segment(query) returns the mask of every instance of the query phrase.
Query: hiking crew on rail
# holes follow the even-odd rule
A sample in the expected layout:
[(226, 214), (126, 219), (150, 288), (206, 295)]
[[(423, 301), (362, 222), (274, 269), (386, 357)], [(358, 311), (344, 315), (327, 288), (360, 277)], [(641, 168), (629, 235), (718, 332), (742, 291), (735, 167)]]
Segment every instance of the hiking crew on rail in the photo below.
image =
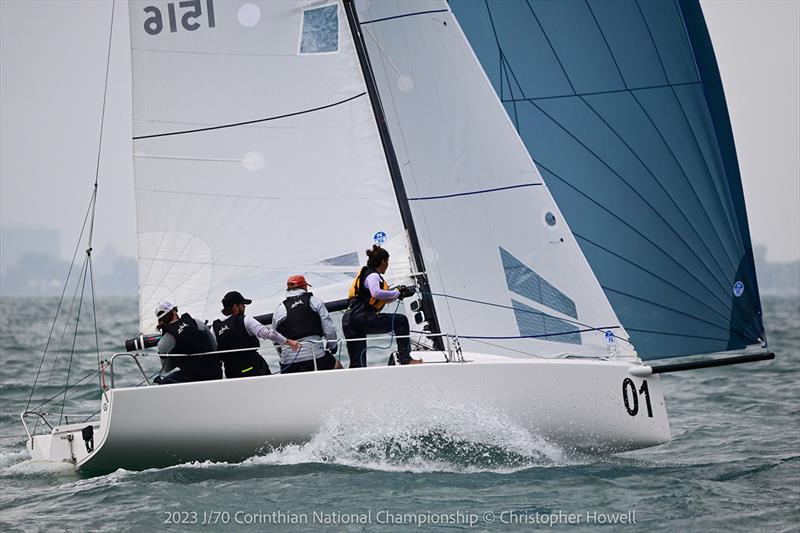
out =
[(342, 367), (334, 356), (338, 348), (336, 328), (323, 301), (306, 290), (310, 286), (303, 275), (294, 275), (287, 279), (286, 299), (277, 306), (273, 314), (272, 325), (280, 334), (300, 340), (301, 346), (299, 350), (290, 352), (279, 348), (282, 374), (320, 370), (328, 370)]
[(260, 346), (259, 339), (269, 340), (281, 346), (287, 346), (296, 352), (299, 348), (299, 343), (262, 324), (252, 317), (245, 315), (245, 306), (251, 304), (252, 300), (244, 298), (239, 291), (230, 291), (222, 299), (223, 308), (221, 312), (228, 318), (213, 321), (213, 329), (220, 351), (253, 348), (253, 350), (220, 354), (220, 358), (223, 362), (225, 367), (225, 378), (231, 378), (270, 375), (271, 371), (266, 361), (257, 351)]
[[(202, 321), (192, 318), (187, 312), (179, 316), (177, 306), (167, 301), (163, 301), (156, 307), (156, 316), (158, 320), (158, 329), (163, 333), (157, 347), (159, 354), (195, 354), (217, 351), (217, 341)], [(220, 358), (214, 355), (163, 357), (161, 373), (153, 380), (158, 384), (166, 384), (221, 379), (222, 375)]]

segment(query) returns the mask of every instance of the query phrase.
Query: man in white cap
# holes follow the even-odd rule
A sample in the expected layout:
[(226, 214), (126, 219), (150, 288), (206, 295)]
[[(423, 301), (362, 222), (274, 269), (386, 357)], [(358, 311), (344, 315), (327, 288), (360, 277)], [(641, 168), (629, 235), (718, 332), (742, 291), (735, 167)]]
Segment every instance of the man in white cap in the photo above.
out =
[[(158, 329), (163, 333), (158, 345), (158, 353), (163, 354), (196, 354), (216, 351), (218, 343), (203, 321), (192, 318), (187, 312), (179, 316), (177, 307), (168, 301), (163, 301), (156, 307), (156, 316), (158, 320)], [(166, 384), (221, 379), (222, 375), (221, 363), (217, 355), (202, 355), (194, 357), (183, 356), (162, 358), (162, 373), (154, 381), (159, 384)]]
[(286, 299), (274, 310), (272, 326), (282, 335), (298, 339), (301, 343), (301, 349), (296, 352), (288, 352), (281, 350), (281, 374), (341, 368), (341, 366), (333, 355), (337, 349), (337, 333), (333, 322), (323, 302), (306, 290), (310, 286), (302, 275), (295, 275), (288, 278), (287, 283)]
[(217, 339), (219, 350), (223, 351), (247, 348), (252, 348), (252, 350), (222, 354), (220, 356), (224, 363), (226, 378), (232, 378), (271, 375), (271, 372), (267, 363), (257, 350), (260, 345), (259, 339), (269, 340), (281, 345), (285, 345), (296, 351), (299, 347), (298, 343), (265, 326), (252, 317), (245, 315), (246, 305), (252, 304), (252, 300), (244, 298), (240, 292), (236, 291), (226, 293), (222, 300), (223, 307), (222, 312), (227, 318), (223, 320), (215, 320), (212, 326)]

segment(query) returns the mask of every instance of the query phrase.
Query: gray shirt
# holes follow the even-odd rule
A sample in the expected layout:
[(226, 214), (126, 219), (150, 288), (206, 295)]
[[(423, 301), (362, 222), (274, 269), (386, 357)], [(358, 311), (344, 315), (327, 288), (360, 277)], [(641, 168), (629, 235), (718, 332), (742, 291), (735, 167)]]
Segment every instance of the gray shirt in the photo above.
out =
[[(164, 333), (159, 341), (157, 348), (159, 354), (170, 354), (175, 347), (176, 341), (172, 334), (168, 333)], [(212, 347), (211, 351), (217, 351), (217, 342), (215, 337), (211, 331), (204, 322), (194, 318), (199, 330), (207, 335)]]
[[(172, 352), (176, 345), (176, 340), (172, 334), (167, 332), (162, 335), (157, 346), (158, 354), (168, 354)], [(212, 332), (202, 320), (194, 319), (199, 330), (207, 335), (211, 346), (211, 351), (216, 351), (218, 345), (215, 337)], [(162, 373), (169, 372), (178, 367), (177, 358), (168, 358), (162, 357)]]
[[(300, 351), (296, 352), (285, 347), (279, 349), (281, 357), (281, 364), (287, 364), (309, 360), (320, 357), (324, 354), (325, 344), (322, 336), (312, 335), (295, 340), (301, 343)], [(327, 341), (328, 348), (332, 349), (336, 346), (337, 334), (334, 323), (327, 310), (323, 301), (312, 295), (309, 301), (309, 305), (320, 316), (324, 337)], [(287, 311), (285, 306), (282, 302), (276, 308), (273, 314), (272, 327), (276, 329), (287, 317)], [(286, 291), (286, 298), (301, 295), (307, 291), (299, 288)]]

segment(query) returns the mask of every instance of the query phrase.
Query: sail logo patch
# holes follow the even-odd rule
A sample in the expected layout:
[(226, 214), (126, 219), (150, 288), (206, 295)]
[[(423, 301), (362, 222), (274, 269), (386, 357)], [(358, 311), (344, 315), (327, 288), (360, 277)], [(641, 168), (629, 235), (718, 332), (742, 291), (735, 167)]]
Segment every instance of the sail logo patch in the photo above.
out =
[(610, 345), (615, 343), (615, 336), (612, 330), (606, 330), (604, 333), (604, 338), (606, 343)]
[(744, 290), (744, 284), (740, 281), (736, 281), (736, 282), (733, 287), (733, 293), (735, 297), (739, 297), (743, 294)]
[(374, 234), (373, 239), (375, 244), (381, 246), (385, 243), (387, 239), (387, 235), (384, 231), (379, 231)]
[[(524, 263), (503, 248), (499, 247), (500, 254), (508, 288), (512, 293), (537, 303), (544, 307), (578, 320), (577, 309), (574, 301)], [(511, 301), (520, 335), (544, 341), (567, 343), (580, 345), (582, 342), (580, 333), (574, 322), (554, 316), (525, 304), (512, 297)]]

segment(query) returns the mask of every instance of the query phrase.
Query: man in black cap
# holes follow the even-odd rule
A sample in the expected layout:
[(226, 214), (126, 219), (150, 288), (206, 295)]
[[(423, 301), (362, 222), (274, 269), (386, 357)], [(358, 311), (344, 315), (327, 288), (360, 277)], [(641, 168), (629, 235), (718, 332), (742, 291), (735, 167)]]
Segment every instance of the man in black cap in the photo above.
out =
[(187, 313), (179, 316), (177, 306), (167, 301), (161, 301), (156, 308), (156, 316), (158, 320), (158, 329), (163, 333), (158, 345), (158, 353), (163, 354), (186, 354), (181, 356), (171, 357), (162, 357), (162, 372), (154, 381), (158, 384), (166, 384), (221, 379), (222, 375), (221, 363), (217, 356), (210, 354), (192, 357), (186, 355), (212, 352), (217, 349), (215, 338), (202, 321), (195, 319)]
[(279, 333), (263, 325), (253, 318), (245, 315), (245, 307), (253, 301), (245, 298), (237, 291), (230, 291), (222, 299), (222, 314), (229, 318), (214, 321), (213, 330), (217, 340), (218, 348), (221, 351), (252, 348), (252, 350), (220, 354), (220, 358), (224, 364), (226, 378), (230, 378), (269, 375), (271, 372), (266, 361), (257, 351), (260, 345), (259, 339), (269, 340), (283, 346), (287, 346), (293, 350), (298, 350), (300, 345), (294, 340), (287, 339)]

